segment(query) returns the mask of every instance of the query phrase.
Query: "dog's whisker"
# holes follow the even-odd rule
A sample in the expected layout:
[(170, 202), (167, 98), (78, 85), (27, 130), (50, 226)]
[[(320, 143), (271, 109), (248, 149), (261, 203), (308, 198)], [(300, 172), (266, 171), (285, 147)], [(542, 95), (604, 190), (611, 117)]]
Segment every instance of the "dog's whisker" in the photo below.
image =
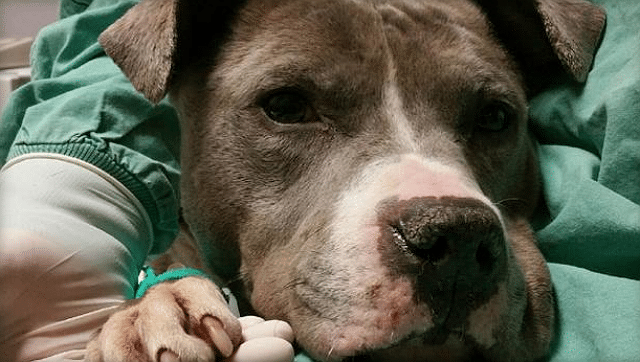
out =
[(509, 203), (526, 203), (526, 201), (520, 198), (508, 198), (495, 202), (493, 202), (493, 205), (498, 206), (506, 206), (508, 202)]
[(330, 358), (335, 348), (335, 346), (336, 342), (334, 341), (331, 346), (328, 352), (327, 353), (327, 358)]
[(225, 282), (224, 287), (229, 287), (235, 284), (236, 283), (242, 283), (243, 279), (241, 275), (240, 276), (239, 274), (232, 278), (231, 278)]

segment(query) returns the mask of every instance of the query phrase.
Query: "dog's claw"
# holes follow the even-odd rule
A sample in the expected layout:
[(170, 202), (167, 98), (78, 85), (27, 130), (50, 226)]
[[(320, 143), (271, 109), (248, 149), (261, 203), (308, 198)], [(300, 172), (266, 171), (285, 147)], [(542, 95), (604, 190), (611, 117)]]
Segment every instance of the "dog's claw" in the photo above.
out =
[(225, 330), (224, 325), (218, 318), (210, 316), (206, 316), (202, 318), (202, 323), (205, 327), (213, 343), (221, 355), (226, 358), (232, 355), (234, 350), (234, 347), (232, 342)]

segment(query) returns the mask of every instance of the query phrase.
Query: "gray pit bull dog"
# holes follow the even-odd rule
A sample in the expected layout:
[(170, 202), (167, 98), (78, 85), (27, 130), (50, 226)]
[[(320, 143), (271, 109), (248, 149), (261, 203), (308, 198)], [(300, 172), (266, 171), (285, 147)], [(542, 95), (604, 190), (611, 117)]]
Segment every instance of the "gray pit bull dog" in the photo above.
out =
[[(298, 344), (317, 360), (428, 361), (488, 360), (493, 361), (531, 361), (547, 354), (554, 332), (554, 300), (550, 275), (527, 223), (539, 198), (536, 151), (527, 129), (527, 99), (542, 83), (563, 71), (578, 81), (585, 81), (606, 19), (602, 9), (582, 0), (258, 0), (234, 1), (144, 0), (102, 34), (101, 44), (139, 91), (156, 103), (168, 93), (182, 120), (182, 201), (184, 217), (208, 267), (225, 280), (241, 280), (241, 292), (257, 314), (291, 323)], [(132, 314), (130, 324), (109, 321), (101, 333), (115, 336), (106, 348), (125, 350), (130, 360), (156, 358), (163, 347), (181, 355), (179, 335), (166, 336), (173, 341), (138, 339), (132, 319), (145, 318), (153, 336), (154, 311)], [(218, 326), (237, 345), (238, 331), (221, 298), (209, 298), (206, 311), (191, 309), (199, 293), (186, 293), (192, 283), (208, 283), (196, 277), (169, 285), (170, 292), (152, 302), (170, 306), (179, 294), (185, 314), (217, 316)], [(134, 308), (149, 302), (145, 296)]]

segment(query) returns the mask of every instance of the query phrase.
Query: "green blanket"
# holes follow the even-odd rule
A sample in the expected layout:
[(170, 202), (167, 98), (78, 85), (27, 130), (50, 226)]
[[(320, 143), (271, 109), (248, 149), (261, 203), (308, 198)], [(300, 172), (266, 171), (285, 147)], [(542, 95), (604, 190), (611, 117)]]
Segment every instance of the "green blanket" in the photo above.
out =
[(549, 261), (558, 300), (559, 321), (558, 336), (550, 361), (558, 362), (573, 361), (640, 361), (640, 240), (640, 2), (633, 0), (598, 0), (606, 8), (608, 17), (605, 35), (588, 80), (584, 87), (569, 83), (559, 84), (532, 100), (530, 112), (534, 131), (540, 143), (540, 161), (550, 221), (537, 231), (541, 249)]
[[(538, 138), (546, 204), (545, 217), (537, 226), (540, 246), (549, 261), (558, 302), (558, 336), (548, 360), (555, 362), (611, 362), (640, 361), (640, 0), (597, 0), (607, 11), (608, 17), (605, 35), (586, 85), (559, 81), (555, 86), (533, 99), (530, 110), (533, 130)], [(297, 362), (310, 361), (306, 356), (296, 357)]]

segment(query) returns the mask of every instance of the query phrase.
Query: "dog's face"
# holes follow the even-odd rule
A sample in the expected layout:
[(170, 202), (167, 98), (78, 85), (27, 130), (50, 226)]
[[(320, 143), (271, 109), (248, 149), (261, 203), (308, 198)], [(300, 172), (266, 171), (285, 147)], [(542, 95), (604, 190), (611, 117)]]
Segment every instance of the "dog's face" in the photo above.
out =
[(531, 301), (542, 314), (540, 344), (548, 341), (552, 324), (551, 285), (541, 257), (534, 252), (523, 265), (515, 258), (513, 216), (501, 211), (501, 205), (534, 206), (537, 193), (535, 161), (527, 135), (525, 93), (515, 65), (490, 34), (490, 28), (480, 12), (465, 2), (434, 4), (366, 4), (342, 1), (289, 2), (266, 11), (251, 3), (242, 11), (234, 31), (204, 83), (199, 69), (175, 88), (174, 99), (184, 118), (183, 183), (185, 214), (198, 240), (220, 240), (220, 225), (229, 225), (232, 243), (239, 248), (242, 275), (252, 304), (259, 314), (291, 322), (299, 342), (318, 358), (336, 359), (406, 342), (426, 352), (462, 345), (490, 349), (499, 345), (499, 340), (519, 337), (510, 329), (522, 325), (526, 314), (529, 299), (524, 275), (535, 275), (535, 285), (528, 286), (543, 297)]
[[(316, 358), (329, 361), (364, 355), (380, 360), (457, 360), (481, 356), (492, 360), (533, 359), (545, 353), (553, 333), (553, 298), (549, 274), (526, 223), (538, 199), (536, 160), (527, 130), (526, 90), (520, 65), (495, 36), (496, 30), (480, 7), (467, 1), (360, 1), (338, 0), (306, 1), (254, 1), (235, 8), (225, 36), (206, 37), (198, 47), (189, 46), (172, 70), (170, 93), (182, 120), (183, 206), (186, 220), (213, 268), (223, 274), (239, 270), (248, 297), (258, 314), (288, 321), (295, 330), (297, 341)], [(178, 31), (177, 46), (184, 37)]]

